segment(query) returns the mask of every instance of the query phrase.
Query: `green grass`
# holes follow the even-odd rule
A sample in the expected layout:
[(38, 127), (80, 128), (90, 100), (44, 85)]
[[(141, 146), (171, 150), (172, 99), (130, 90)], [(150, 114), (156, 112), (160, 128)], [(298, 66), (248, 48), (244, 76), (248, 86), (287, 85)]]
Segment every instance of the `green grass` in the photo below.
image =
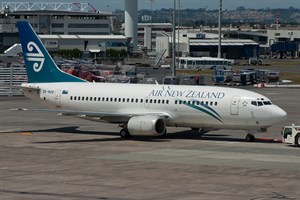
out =
[[(290, 80), (294, 83), (292, 84), (300, 84), (300, 75), (295, 68), (299, 68), (300, 70), (300, 59), (296, 59), (292, 60), (293, 59), (285, 60), (275, 59), (277, 60), (270, 60), (267, 62), (266, 63), (270, 64), (270, 65), (266, 67), (262, 66), (254, 66), (257, 67), (259, 69), (264, 69), (264, 68), (273, 70), (272, 69), (272, 67), (281, 67), (284, 69), (288, 68), (293, 69), (290, 71), (296, 71), (294, 72), (280, 72), (280, 79), (283, 80)], [(214, 74), (214, 70), (177, 70), (176, 73), (178, 75), (209, 75), (213, 76)], [(232, 66), (235, 68), (240, 68), (237, 66)], [(287, 71), (289, 70), (285, 70), (283, 71)]]
[(280, 72), (280, 79), (283, 80), (289, 80), (293, 81), (293, 84), (300, 84), (300, 74), (290, 73), (286, 72), (282, 72), (281, 74)]
[[(271, 66), (273, 66), (285, 68), (289, 68), (293, 69), (296, 68), (300, 68), (300, 60), (298, 59), (291, 59), (287, 60), (273, 60), (270, 62)], [(293, 84), (300, 84), (300, 74), (296, 71), (294, 72), (280, 72), (280, 78), (281, 80), (285, 80), (285, 79), (293, 81)]]
[(291, 60), (287, 62), (286, 61), (282, 61), (278, 60), (280, 61), (274, 61), (270, 62), (271, 67), (272, 66), (281, 67), (300, 67), (300, 60)]

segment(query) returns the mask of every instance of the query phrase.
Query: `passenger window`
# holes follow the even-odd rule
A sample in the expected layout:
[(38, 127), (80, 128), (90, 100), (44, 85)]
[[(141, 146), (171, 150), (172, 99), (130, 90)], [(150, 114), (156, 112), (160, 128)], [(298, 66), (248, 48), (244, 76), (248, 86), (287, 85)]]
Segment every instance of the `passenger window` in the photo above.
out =
[(107, 103), (109, 100), (108, 96), (106, 99)]
[(162, 100), (162, 104), (166, 103), (165, 102), (165, 100)]
[(106, 98), (102, 97), (102, 101), (105, 101), (105, 99)]
[(81, 100), (81, 97), (79, 95), (78, 100)]
[(175, 104), (177, 104), (177, 100), (175, 100)]
[(208, 101), (206, 101), (206, 105), (208, 105)]
[(94, 97), (94, 101), (97, 101), (97, 97)]
[(154, 99), (154, 103), (156, 103), (156, 99)]
[(117, 98), (114, 98), (114, 101), (117, 102)]
[(148, 103), (148, 99), (146, 99), (146, 103)]
[(190, 100), (189, 102), (188, 100), (188, 104), (191, 104)]
[(218, 104), (218, 102), (215, 102), (215, 106), (219, 105)]
[(213, 104), (213, 102), (210, 102), (211, 107)]
[(133, 97), (131, 100), (132, 104), (134, 101)]
[(130, 100), (131, 99), (127, 98), (127, 102), (130, 102)]
[(73, 96), (70, 96), (70, 100), (73, 100)]
[(158, 104), (160, 104), (160, 100), (158, 100)]
[(183, 101), (183, 104), (186, 104), (186, 101)]
[(136, 99), (136, 103), (138, 103), (138, 99)]
[(74, 100), (78, 99), (76, 98), (78, 97), (74, 96)]
[(98, 97), (98, 101), (101, 101), (101, 97)]
[(90, 101), (93, 101), (93, 97), (90, 97)]
[(122, 99), (124, 103), (126, 100), (124, 97), (123, 99)]
[(169, 104), (169, 100), (166, 100), (166, 104)]
[(113, 102), (113, 98), (110, 98), (110, 102)]
[(140, 99), (140, 103), (143, 103), (143, 99)]
[(150, 103), (152, 103), (152, 99), (150, 99)]
[(179, 104), (182, 104), (182, 102), (183, 101), (179, 100)]

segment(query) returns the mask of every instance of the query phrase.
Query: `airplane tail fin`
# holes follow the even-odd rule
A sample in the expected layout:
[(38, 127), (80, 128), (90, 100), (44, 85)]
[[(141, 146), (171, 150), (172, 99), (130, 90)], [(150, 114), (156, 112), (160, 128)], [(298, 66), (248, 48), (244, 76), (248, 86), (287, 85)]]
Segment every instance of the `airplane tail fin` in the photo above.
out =
[(70, 74), (68, 74), (59, 69), (48, 52), (35, 32), (29, 23), (25, 21), (18, 21), (17, 26), (19, 31), (19, 35), (23, 51), (23, 54), (29, 83), (39, 83), (62, 82), (87, 82)]

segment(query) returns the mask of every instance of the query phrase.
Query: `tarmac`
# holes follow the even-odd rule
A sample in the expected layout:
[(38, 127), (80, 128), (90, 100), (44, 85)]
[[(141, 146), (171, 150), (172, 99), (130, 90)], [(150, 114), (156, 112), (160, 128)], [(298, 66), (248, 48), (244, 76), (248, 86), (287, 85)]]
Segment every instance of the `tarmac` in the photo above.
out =
[[(92, 122), (72, 117), (58, 116), (53, 113), (22, 111), (11, 111), (10, 108), (46, 108), (42, 105), (23, 97), (0, 97), (0, 194), (1, 200), (14, 199), (30, 200), (41, 199), (54, 200), (61, 199), (96, 199), (119, 200), (144, 199), (180, 199), (184, 200), (213, 199), (237, 200), (244, 199), (258, 200), (277, 199), (295, 200), (300, 198), (300, 148), (280, 143), (262, 142), (246, 143), (243, 138), (247, 135), (244, 131), (219, 130), (211, 132), (201, 137), (185, 128), (168, 128), (168, 134), (164, 137), (135, 137), (129, 141), (120, 139), (118, 125)], [(256, 134), (256, 138), (281, 138), (280, 132), (283, 125), (300, 124), (300, 89), (292, 88), (246, 88), (265, 95), (282, 108), (288, 113), (288, 119), (284, 122), (270, 127), (266, 133)]]

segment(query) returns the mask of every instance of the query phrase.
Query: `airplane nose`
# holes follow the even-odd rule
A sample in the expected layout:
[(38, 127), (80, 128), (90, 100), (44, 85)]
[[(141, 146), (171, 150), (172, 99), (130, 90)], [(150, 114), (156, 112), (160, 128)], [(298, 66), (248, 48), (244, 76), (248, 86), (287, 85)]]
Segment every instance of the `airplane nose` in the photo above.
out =
[(287, 113), (282, 109), (276, 106), (273, 110), (272, 113), (272, 117), (273, 123), (277, 123), (285, 121), (287, 118)]

